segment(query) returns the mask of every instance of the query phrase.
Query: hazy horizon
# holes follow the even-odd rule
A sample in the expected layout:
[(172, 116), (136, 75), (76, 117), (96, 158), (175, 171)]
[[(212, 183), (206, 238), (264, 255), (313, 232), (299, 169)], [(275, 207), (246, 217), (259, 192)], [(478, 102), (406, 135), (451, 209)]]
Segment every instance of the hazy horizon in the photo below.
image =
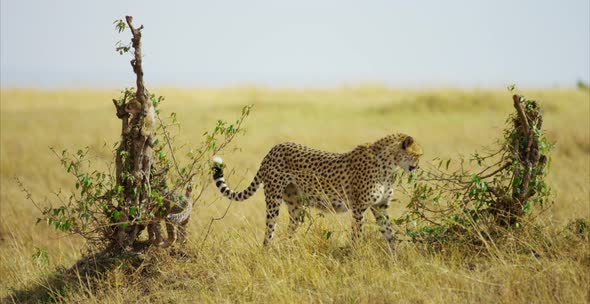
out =
[(50, 2), (49, 1), (0, 1), (0, 80), (2, 88), (19, 87), (64, 88), (115, 88), (133, 84), (134, 76), (128, 62), (130, 54), (121, 56), (114, 52), (116, 41), (129, 41), (130, 32), (117, 33), (112, 22), (129, 14), (134, 15), (136, 25), (145, 24), (143, 40), (145, 80), (151, 87), (225, 87), (248, 86), (279, 88), (336, 87), (374, 84), (397, 88), (436, 88), (440, 87), (501, 88), (514, 82), (518, 87), (574, 87), (577, 81), (590, 82), (590, 2), (586, 0), (559, 1), (444, 1), (403, 2), (399, 1), (303, 1), (284, 3), (273, 1), (238, 1), (156, 3), (104, 1), (88, 3), (71, 0)]

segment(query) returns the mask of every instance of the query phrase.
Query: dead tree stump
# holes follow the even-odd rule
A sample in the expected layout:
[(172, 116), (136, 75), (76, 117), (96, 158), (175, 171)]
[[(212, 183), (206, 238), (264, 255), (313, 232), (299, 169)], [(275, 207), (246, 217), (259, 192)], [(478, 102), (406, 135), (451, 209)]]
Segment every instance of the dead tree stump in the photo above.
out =
[(134, 58), (130, 62), (136, 77), (136, 86), (135, 95), (125, 95), (122, 103), (114, 100), (117, 116), (121, 121), (122, 125), (121, 132), (121, 141), (115, 155), (116, 187), (117, 191), (121, 191), (122, 195), (114, 207), (114, 212), (111, 217), (113, 224), (113, 231), (111, 243), (112, 248), (123, 250), (132, 244), (137, 238), (139, 233), (146, 225), (139, 220), (146, 211), (151, 199), (150, 173), (154, 157), (152, 146), (155, 132), (155, 112), (149, 93), (144, 84), (143, 75), (141, 43), (141, 31), (144, 27), (134, 28), (132, 16), (126, 16), (126, 22), (132, 34), (131, 44)]

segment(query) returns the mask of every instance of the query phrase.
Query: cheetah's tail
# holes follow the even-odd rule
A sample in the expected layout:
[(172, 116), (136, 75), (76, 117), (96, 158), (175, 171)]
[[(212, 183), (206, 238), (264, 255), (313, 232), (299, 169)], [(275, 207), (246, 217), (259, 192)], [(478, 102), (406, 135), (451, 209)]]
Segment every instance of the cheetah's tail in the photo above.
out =
[(255, 193), (261, 183), (261, 179), (259, 177), (257, 173), (253, 180), (248, 187), (244, 190), (240, 192), (236, 192), (230, 189), (226, 183), (224, 179), (223, 168), (223, 160), (217, 156), (213, 158), (213, 164), (212, 168), (213, 172), (213, 179), (216, 185), (219, 190), (223, 195), (231, 200), (238, 201), (242, 201), (247, 199)]

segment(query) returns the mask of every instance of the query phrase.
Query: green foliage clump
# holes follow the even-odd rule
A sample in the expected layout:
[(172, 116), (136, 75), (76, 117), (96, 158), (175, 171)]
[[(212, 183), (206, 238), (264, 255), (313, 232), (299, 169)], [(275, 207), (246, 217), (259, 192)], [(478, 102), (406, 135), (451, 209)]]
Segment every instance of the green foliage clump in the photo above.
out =
[[(483, 242), (498, 235), (502, 229), (519, 228), (534, 209), (541, 210), (550, 203), (550, 189), (545, 180), (550, 164), (550, 153), (553, 146), (547, 139), (542, 129), (542, 112), (537, 102), (514, 94), (514, 105), (516, 112), (508, 117), (503, 135), (493, 148), (487, 147), (483, 153), (477, 152), (467, 159), (461, 157), (457, 160), (435, 158), (435, 163), (429, 163), (426, 168), (414, 176), (410, 176), (406, 182), (412, 182), (411, 196), (407, 212), (397, 219), (397, 223), (405, 227), (405, 235), (414, 241), (433, 243), (439, 243), (451, 240), (459, 240), (470, 244)], [(405, 182), (401, 176), (396, 179), (400, 185)]]
[[(161, 215), (165, 193), (171, 193), (183, 188), (190, 182), (196, 180), (197, 196), (193, 198), (196, 202), (209, 184), (209, 159), (228, 146), (237, 135), (243, 132), (243, 123), (250, 113), (251, 106), (245, 106), (233, 124), (219, 119), (213, 130), (203, 133), (201, 143), (189, 147), (185, 152), (187, 161), (182, 165), (175, 159), (180, 150), (175, 142), (176, 136), (169, 129), (180, 126), (175, 113), (171, 113), (163, 120), (160, 105), (165, 99), (161, 96), (157, 97), (153, 94), (149, 97), (155, 109), (158, 122), (153, 143), (154, 161), (152, 168), (151, 190), (148, 202), (124, 208), (125, 191), (132, 191), (135, 196), (144, 189), (126, 189), (117, 182), (117, 177), (113, 169), (113, 162), (108, 163), (107, 170), (94, 169), (96, 158), (89, 155), (89, 148), (80, 149), (74, 153), (67, 150), (59, 152), (51, 148), (60, 161), (65, 171), (74, 177), (74, 191), (67, 193), (59, 191), (55, 194), (57, 206), (48, 203), (43, 206), (36, 205), (41, 209), (41, 214), (36, 223), (45, 222), (56, 230), (82, 236), (92, 247), (103, 248), (108, 245), (117, 225), (122, 225), (124, 230), (128, 225), (146, 225)], [(125, 89), (117, 102), (123, 104), (130, 96), (134, 96), (134, 89)], [(125, 160), (126, 149), (119, 149), (120, 142), (113, 146), (114, 157), (119, 152)], [(20, 185), (27, 194), (27, 198), (32, 199), (31, 195), (25, 187)], [(123, 174), (129, 171), (124, 170)]]

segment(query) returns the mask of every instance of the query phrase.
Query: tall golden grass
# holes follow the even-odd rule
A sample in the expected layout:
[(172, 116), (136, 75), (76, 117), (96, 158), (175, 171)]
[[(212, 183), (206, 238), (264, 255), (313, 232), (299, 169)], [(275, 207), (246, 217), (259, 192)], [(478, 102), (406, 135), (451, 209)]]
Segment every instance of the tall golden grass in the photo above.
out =
[[(0, 297), (8, 302), (53, 300), (67, 302), (101, 303), (154, 302), (259, 302), (472, 303), (547, 303), (587, 303), (590, 299), (590, 249), (587, 238), (563, 230), (566, 223), (577, 218), (590, 219), (590, 94), (587, 90), (559, 89), (521, 91), (525, 95), (540, 102), (545, 111), (545, 126), (549, 138), (556, 143), (548, 179), (553, 191), (554, 206), (537, 218), (537, 223), (481, 252), (466, 251), (456, 244), (435, 251), (419, 244), (401, 243), (394, 259), (387, 257), (385, 244), (371, 216), (367, 216), (363, 241), (354, 247), (349, 240), (350, 215), (315, 217), (313, 224), (305, 223), (292, 240), (286, 237), (286, 208), (280, 215), (277, 239), (270, 249), (261, 248), (265, 215), (263, 193), (257, 193), (250, 201), (229, 204), (211, 187), (197, 204), (190, 222), (189, 241), (182, 255), (170, 256), (155, 248), (140, 270), (132, 271), (121, 264), (88, 284), (82, 277), (60, 284), (59, 269), (71, 266), (84, 254), (82, 240), (54, 232), (44, 224), (34, 225), (39, 212), (17, 187), (16, 176), (32, 191), (34, 201), (40, 204), (46, 199), (55, 203), (55, 190), (69, 191), (74, 187), (71, 179), (48, 148), (73, 149), (88, 146), (97, 158), (96, 165), (103, 168), (112, 160), (111, 148), (118, 139), (119, 127), (110, 99), (118, 96), (118, 90), (58, 90), (2, 89), (0, 93), (0, 202)], [(425, 148), (424, 160), (470, 153), (500, 137), (506, 116), (512, 112), (510, 93), (500, 90), (398, 90), (375, 86), (333, 89), (282, 90), (247, 87), (228, 89), (180, 89), (160, 88), (151, 92), (167, 97), (161, 106), (163, 113), (176, 112), (181, 125), (178, 141), (188, 147), (220, 119), (235, 120), (244, 104), (254, 104), (253, 112), (246, 122), (247, 130), (223, 156), (230, 174), (227, 179), (231, 187), (240, 188), (250, 181), (264, 155), (278, 142), (293, 141), (320, 149), (342, 152), (394, 132), (410, 133)], [(395, 217), (404, 211), (403, 193), (399, 191), (391, 212)], [(210, 220), (222, 215), (230, 207), (225, 218), (213, 222), (208, 237), (204, 239)], [(325, 230), (333, 231), (331, 238), (325, 239)]]

